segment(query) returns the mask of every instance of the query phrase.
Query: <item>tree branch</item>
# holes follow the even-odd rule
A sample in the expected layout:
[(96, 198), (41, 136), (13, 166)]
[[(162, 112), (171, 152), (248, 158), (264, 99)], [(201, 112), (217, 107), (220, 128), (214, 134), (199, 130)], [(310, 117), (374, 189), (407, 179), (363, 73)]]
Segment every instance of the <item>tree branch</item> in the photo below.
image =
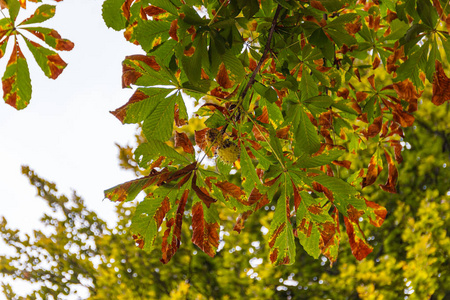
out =
[(256, 75), (259, 71), (270, 49), (270, 45), (276, 26), (278, 17), (282, 7), (281, 5), (278, 5), (270, 28), (268, 37), (263, 54), (252, 74), (247, 84), (242, 91), (240, 97), (240, 99), (244, 99), (248, 91), (252, 86), (254, 84)]

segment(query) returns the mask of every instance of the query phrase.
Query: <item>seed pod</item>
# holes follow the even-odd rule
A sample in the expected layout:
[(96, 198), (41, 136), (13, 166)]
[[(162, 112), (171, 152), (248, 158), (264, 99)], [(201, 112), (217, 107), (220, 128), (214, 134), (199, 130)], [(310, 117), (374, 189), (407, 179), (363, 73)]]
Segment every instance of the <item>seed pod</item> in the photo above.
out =
[(240, 154), (240, 150), (238, 146), (233, 142), (229, 140), (224, 140), (222, 144), (218, 146), (217, 153), (219, 157), (224, 163), (228, 164), (232, 164), (238, 159), (239, 159)]
[(218, 130), (214, 128), (207, 130), (205, 137), (205, 140), (208, 147), (215, 146), (219, 146), (222, 142), (223, 137), (222, 133)]

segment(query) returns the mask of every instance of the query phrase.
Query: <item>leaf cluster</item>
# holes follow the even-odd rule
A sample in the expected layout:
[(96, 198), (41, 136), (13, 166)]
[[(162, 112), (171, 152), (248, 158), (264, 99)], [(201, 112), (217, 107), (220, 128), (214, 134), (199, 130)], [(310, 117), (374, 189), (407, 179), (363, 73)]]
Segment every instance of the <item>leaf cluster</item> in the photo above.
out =
[[(103, 6), (103, 15), (106, 25), (116, 30), (123, 30), (126, 40), (142, 47), (147, 55), (129, 55), (123, 62), (123, 87), (135, 86), (136, 90), (128, 103), (112, 112), (121, 122), (142, 124), (142, 130), (147, 141), (136, 149), (134, 155), (140, 167), (147, 170), (147, 175), (106, 190), (105, 196), (114, 201), (132, 201), (143, 189), (146, 194), (132, 218), (131, 230), (138, 246), (151, 251), (159, 232), (163, 235), (161, 262), (167, 263), (179, 248), (183, 214), (191, 215), (192, 241), (208, 255), (214, 256), (219, 244), (220, 212), (227, 208), (239, 214), (234, 229), (240, 233), (250, 215), (272, 202), (276, 208), (269, 227), (270, 260), (275, 264), (292, 264), (295, 259), (297, 237), (305, 251), (315, 258), (322, 254), (332, 263), (336, 261), (341, 236), (340, 224), (344, 224), (353, 255), (360, 261), (373, 251), (359, 224), (364, 220), (380, 227), (388, 213), (384, 207), (363, 197), (361, 190), (374, 184), (387, 167), (386, 183), (379, 185), (382, 190), (395, 194), (399, 174), (397, 168), (402, 159), (404, 129), (414, 124), (419, 99), (427, 82), (433, 84), (432, 103), (441, 105), (450, 99), (446, 87), (449, 81), (442, 66), (442, 54), (436, 50), (440, 44), (448, 48), (448, 31), (445, 27), (450, 8), (442, 1), (419, 0), (415, 1), (245, 1), (136, 1), (106, 0)], [(231, 168), (217, 160), (215, 171), (203, 163), (207, 156), (213, 157), (216, 149), (205, 137), (210, 130), (216, 130), (240, 148), (239, 158)], [(206, 126), (189, 137), (181, 128), (199, 117)], [(372, 154), (368, 165), (355, 168), (361, 151)], [(195, 115), (188, 116), (187, 107), (195, 106)], [(342, 158), (345, 153), (354, 153), (349, 160)]]

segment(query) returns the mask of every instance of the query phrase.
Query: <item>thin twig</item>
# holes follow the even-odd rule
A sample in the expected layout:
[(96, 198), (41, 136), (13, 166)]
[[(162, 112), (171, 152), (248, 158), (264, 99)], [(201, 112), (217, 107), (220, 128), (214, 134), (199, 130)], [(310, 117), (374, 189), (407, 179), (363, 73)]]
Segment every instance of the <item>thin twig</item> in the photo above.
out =
[(283, 6), (279, 5), (278, 6), (274, 16), (269, 33), (267, 42), (262, 56), (252, 74), (247, 84), (242, 91), (240, 97), (240, 99), (244, 99), (248, 91), (252, 86), (254, 84), (256, 75), (259, 71), (262, 65), (266, 58), (268, 51), (269, 53), (271, 41), (276, 27), (279, 14)]

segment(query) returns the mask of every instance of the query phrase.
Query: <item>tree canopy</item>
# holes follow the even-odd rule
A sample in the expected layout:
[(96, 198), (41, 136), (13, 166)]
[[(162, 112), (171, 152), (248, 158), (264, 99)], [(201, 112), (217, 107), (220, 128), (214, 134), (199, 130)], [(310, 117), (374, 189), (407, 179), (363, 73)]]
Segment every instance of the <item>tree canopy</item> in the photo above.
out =
[[(196, 258), (187, 237), (208, 256), (223, 255), (223, 261), (213, 263), (206, 259), (197, 268), (224, 274), (226, 284), (242, 287), (235, 294), (265, 297), (294, 295), (294, 289), (302, 288), (318, 298), (344, 294), (349, 298), (391, 297), (412, 293), (411, 285), (418, 296), (443, 298), (447, 296), (448, 271), (443, 267), (448, 261), (448, 201), (449, 128), (447, 124), (449, 104), (447, 68), (450, 55), (450, 9), (448, 2), (437, 0), (373, 1), (203, 0), (105, 0), (103, 6), (103, 18), (107, 26), (123, 33), (127, 41), (141, 46), (145, 54), (128, 55), (123, 62), (122, 88), (136, 88), (130, 100), (112, 113), (123, 124), (138, 124), (141, 129), (138, 147), (122, 149), (123, 165), (132, 167), (141, 177), (107, 189), (104, 196), (117, 203), (122, 220), (118, 232), (109, 233), (94, 215), (71, 233), (64, 247), (87, 251), (84, 258), (75, 254), (72, 265), (45, 273), (61, 290), (45, 287), (42, 293), (68, 293), (71, 283), (82, 284), (83, 273), (96, 289), (90, 293), (100, 293), (95, 279), (104, 264), (86, 260), (86, 256), (111, 257), (105, 265), (110, 269), (120, 254), (99, 254), (72, 235), (84, 234), (99, 243), (104, 239), (136, 245), (166, 264), (174, 268), (179, 261), (183, 280), (164, 285), (173, 273), (161, 266), (149, 279), (161, 285), (151, 289), (129, 288), (141, 297), (169, 296), (175, 285), (187, 293), (190, 286), (199, 294), (215, 298), (224, 298), (218, 279), (215, 287), (196, 283), (190, 276)], [(3, 19), (1, 49), (13, 37), (15, 46), (3, 78), (4, 101), (19, 109), (24, 108), (31, 97), (28, 69), (16, 37), (21, 36), (47, 76), (56, 78), (64, 67), (54, 52), (31, 41), (18, 30), (21, 26), (44, 21), (52, 16), (54, 9), (45, 3), (26, 21), (15, 25), (17, 12), (27, 1), (11, 0), (2, 5), (9, 8), (9, 17)], [(263, 276), (263, 266), (257, 263), (245, 277), (241, 267), (259, 255), (226, 260), (244, 249), (246, 255), (258, 253), (275, 265), (292, 265), (296, 261), (304, 262), (277, 271), (276, 280), (290, 281), (311, 264), (311, 274), (322, 274), (295, 286), (281, 285)], [(36, 186), (42, 198), (56, 200), (68, 223), (78, 216), (54, 195), (55, 187), (44, 181)], [(56, 49), (51, 43), (58, 41), (74, 46), (52, 30), (25, 26), (23, 30), (34, 34)], [(224, 239), (232, 230), (249, 239), (232, 236), (233, 247), (223, 254)], [(103, 274), (100, 278), (133, 277), (133, 271), (122, 274), (122, 261), (115, 274)], [(136, 199), (143, 191), (146, 197), (130, 211), (124, 203)], [(23, 271), (5, 268), (4, 273), (28, 279)], [(265, 288), (258, 292), (251, 288), (253, 281), (263, 279)], [(369, 259), (355, 265), (348, 256), (350, 252), (358, 260)], [(126, 249), (108, 244), (111, 253)], [(115, 295), (111, 287), (99, 296)], [(15, 235), (3, 228), (7, 240)], [(38, 178), (30, 170), (25, 170), (30, 178)], [(17, 239), (19, 245), (33, 243)], [(75, 196), (76, 207), (84, 208)], [(235, 269), (240, 277), (230, 278)], [(326, 271), (320, 264), (329, 261)], [(134, 241), (125, 238), (130, 233)]]
[[(167, 263), (179, 248), (183, 214), (189, 209), (192, 216), (192, 242), (210, 256), (214, 256), (220, 241), (221, 212), (226, 209), (239, 213), (234, 229), (240, 232), (251, 215), (269, 203), (276, 207), (269, 226), (270, 259), (275, 264), (293, 264), (295, 259), (297, 237), (304, 250), (316, 258), (324, 254), (331, 263), (335, 262), (341, 237), (340, 223), (344, 223), (353, 255), (360, 260), (373, 251), (361, 228), (361, 221), (380, 227), (388, 213), (383, 206), (365, 198), (364, 189), (374, 184), (381, 173), (388, 171), (386, 181), (378, 186), (386, 192), (395, 193), (398, 179), (398, 164), (402, 162), (404, 129), (414, 124), (418, 101), (427, 83), (433, 83), (432, 103), (440, 105), (449, 100), (445, 87), (448, 81), (441, 63), (444, 54), (437, 50), (440, 45), (448, 49), (447, 15), (450, 8), (439, 1), (279, 1), (163, 1), (131, 1), (106, 0), (102, 9), (106, 25), (116, 30), (123, 30), (127, 41), (141, 45), (147, 55), (129, 55), (123, 62), (123, 87), (138, 87), (128, 103), (112, 112), (121, 122), (142, 124), (142, 130), (147, 142), (139, 145), (134, 154), (140, 167), (148, 169), (148, 175), (106, 190), (104, 195), (114, 201), (131, 201), (144, 189), (148, 196), (138, 205), (130, 228), (138, 245), (145, 250), (151, 250), (159, 232), (163, 237), (161, 261)], [(190, 137), (181, 128), (199, 117), (206, 126)], [(362, 152), (368, 152), (372, 157), (367, 165), (355, 166)], [(204, 158), (215, 156), (216, 169), (212, 172)], [(195, 113), (188, 115), (186, 105), (196, 99)]]

